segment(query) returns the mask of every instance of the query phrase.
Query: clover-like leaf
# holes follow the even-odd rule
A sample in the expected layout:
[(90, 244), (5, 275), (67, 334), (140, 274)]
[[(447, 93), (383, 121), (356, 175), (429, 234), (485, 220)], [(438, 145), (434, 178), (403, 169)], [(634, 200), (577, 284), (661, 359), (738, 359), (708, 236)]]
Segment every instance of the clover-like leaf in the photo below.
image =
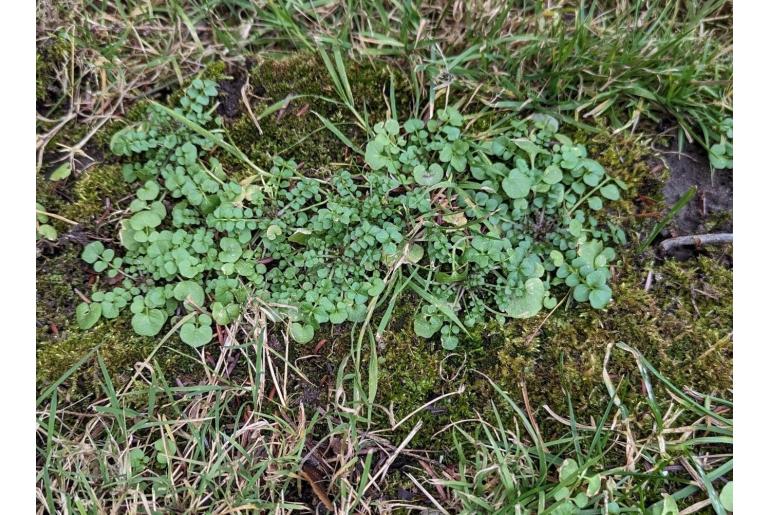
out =
[(525, 282), (523, 295), (512, 297), (507, 306), (506, 313), (513, 318), (528, 318), (537, 314), (542, 308), (543, 299), (545, 294), (545, 288), (541, 279), (537, 278), (530, 278)]
[(155, 199), (159, 194), (160, 190), (158, 183), (153, 180), (145, 182), (144, 186), (138, 189), (136, 194), (138, 199), (145, 201), (151, 201)]
[(99, 258), (104, 250), (104, 244), (100, 241), (94, 241), (85, 246), (81, 257), (86, 263), (92, 264), (96, 262)]
[(136, 333), (142, 336), (155, 336), (160, 332), (167, 319), (167, 316), (165, 312), (156, 308), (151, 309), (145, 309), (138, 313), (134, 314), (131, 320), (132, 327)]
[(611, 299), (612, 292), (609, 287), (605, 286), (600, 286), (602, 287), (592, 289), (588, 296), (592, 308), (596, 309), (600, 309), (604, 308), (608, 304)]
[(59, 181), (65, 179), (70, 176), (72, 171), (72, 167), (69, 162), (65, 162), (54, 170), (49, 177), (51, 181)]
[(292, 322), (290, 325), (290, 329), (289, 331), (291, 336), (294, 341), (300, 344), (307, 343), (313, 339), (314, 334), (314, 330), (312, 325), (308, 324), (302, 324), (298, 322)]
[(607, 184), (599, 190), (603, 197), (609, 200), (617, 200), (620, 198), (620, 194), (619, 190), (617, 186), (613, 184)]
[(221, 253), (219, 251), (219, 260), (225, 263), (233, 263), (241, 257), (243, 250), (239, 241), (233, 238), (225, 237), (220, 240)]
[(156, 458), (157, 463), (167, 467), (171, 459), (176, 453), (177, 449), (176, 445), (173, 440), (166, 438), (162, 438), (155, 441), (154, 446), (155, 450), (157, 451)]
[(598, 494), (601, 487), (601, 477), (599, 474), (588, 477), (587, 482), (587, 486), (586, 493), (590, 498)]
[(440, 340), (443, 348), (448, 351), (455, 350), (459, 343), (459, 339), (456, 335), (452, 334), (448, 334), (446, 335), (442, 335)]
[(102, 308), (100, 303), (87, 303), (83, 302), (78, 305), (75, 312), (77, 322), (79, 327), (84, 330), (93, 327), (98, 321), (102, 315)]
[(430, 338), (442, 327), (442, 320), (438, 317), (426, 315), (420, 311), (413, 320), (413, 327), (415, 334), (423, 338)]
[(162, 219), (157, 213), (149, 210), (145, 210), (134, 214), (128, 221), (130, 227), (136, 231), (140, 231), (147, 228), (154, 228), (161, 224)]
[(377, 296), (384, 291), (385, 287), (385, 282), (380, 278), (375, 278), (370, 281), (371, 285), (367, 290), (367, 294), (372, 297)]
[(208, 344), (213, 339), (213, 331), (211, 326), (212, 318), (205, 314), (201, 314), (193, 317), (180, 327), (180, 337), (182, 341), (195, 348)]
[(218, 325), (227, 325), (236, 319), (240, 313), (240, 307), (234, 303), (224, 304), (220, 302), (215, 302), (211, 304), (211, 313), (214, 320)]
[(507, 196), (513, 199), (518, 199), (526, 197), (529, 194), (532, 183), (530, 177), (526, 175), (518, 169), (512, 169), (502, 181), (502, 187)]
[(733, 481), (729, 481), (723, 486), (719, 496), (719, 500), (723, 507), (730, 512), (734, 511), (733, 508)]
[(578, 464), (572, 458), (568, 458), (563, 461), (558, 470), (560, 483), (568, 485), (573, 483), (576, 481), (579, 468)]
[(423, 186), (432, 186), (438, 183), (443, 179), (444, 171), (442, 167), (436, 163), (433, 163), (426, 169), (424, 165), (419, 165), (414, 168), (413, 173), (414, 178), (417, 183)]
[(560, 167), (556, 165), (549, 165), (543, 173), (543, 181), (547, 184), (552, 185), (561, 182), (563, 178), (563, 174)]
[(203, 307), (205, 300), (205, 294), (203, 289), (197, 282), (191, 281), (182, 281), (175, 286), (173, 292), (174, 298), (179, 301), (183, 301), (186, 309), (191, 310)]

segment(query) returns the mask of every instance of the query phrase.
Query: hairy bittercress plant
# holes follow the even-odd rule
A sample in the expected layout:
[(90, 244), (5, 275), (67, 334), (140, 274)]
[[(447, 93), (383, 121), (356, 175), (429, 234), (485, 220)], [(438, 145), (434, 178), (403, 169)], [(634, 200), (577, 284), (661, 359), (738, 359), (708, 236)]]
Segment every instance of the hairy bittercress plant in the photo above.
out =
[(269, 173), (234, 183), (212, 153), (222, 134), (202, 129), (213, 124), (213, 100), (217, 93), (214, 82), (194, 80), (175, 111), (190, 122), (183, 124), (156, 106), (149, 107), (147, 121), (118, 132), (110, 143), (114, 153), (132, 160), (122, 168), (125, 180), (137, 184), (136, 196), (122, 222), (119, 235), (123, 256), (95, 241), (84, 248), (83, 259), (118, 286), (109, 292), (95, 291), (77, 310), (77, 321), (84, 329), (129, 307), (135, 332), (148, 337), (159, 333), (171, 318), (181, 321), (180, 338), (192, 346), (206, 345), (214, 336), (213, 324), (226, 325), (236, 320), (251, 298), (276, 306), (289, 321), (289, 334), (300, 343), (311, 341), (320, 325), (366, 321), (370, 300), (383, 294), (395, 267), (410, 267), (409, 284), (424, 302), (414, 317), (414, 333), (426, 339), (438, 334), (445, 349), (455, 348), (463, 330), (489, 316), (526, 318), (557, 305), (554, 291), (565, 285), (574, 299), (602, 309), (611, 299), (609, 264), (616, 258), (609, 241), (624, 242), (623, 232), (600, 217), (606, 201), (618, 200), (624, 184), (607, 176), (601, 165), (588, 157), (585, 147), (556, 132), (558, 126), (551, 117), (540, 117), (531, 122), (515, 121), (483, 137), (463, 131), (464, 118), (453, 106), (438, 111), (438, 119), (378, 122), (366, 148), (364, 168), (341, 171), (326, 179), (303, 176), (295, 162), (276, 157)]

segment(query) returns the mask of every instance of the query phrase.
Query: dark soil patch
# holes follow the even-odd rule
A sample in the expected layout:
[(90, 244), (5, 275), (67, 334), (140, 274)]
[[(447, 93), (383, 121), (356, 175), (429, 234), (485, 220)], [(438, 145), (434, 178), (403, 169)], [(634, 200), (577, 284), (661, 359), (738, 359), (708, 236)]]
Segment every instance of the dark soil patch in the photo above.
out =
[(241, 90), (248, 76), (244, 70), (240, 69), (232, 69), (232, 80), (219, 80), (219, 94), (218, 99), (219, 101), (218, 114), (230, 119), (237, 118), (243, 111)]
[(685, 155), (667, 154), (665, 159), (671, 170), (671, 176), (662, 189), (667, 206), (672, 205), (693, 186), (697, 187), (698, 191), (695, 197), (678, 213), (670, 230), (672, 237), (707, 232), (732, 232), (733, 170), (715, 170), (712, 176), (707, 157), (700, 148), (691, 145), (685, 148)]
[[(678, 212), (671, 225), (662, 232), (661, 237), (675, 237), (696, 234), (723, 232), (732, 232), (733, 170), (715, 170), (712, 174), (705, 151), (694, 145), (687, 145), (682, 156), (675, 152), (675, 145), (670, 153), (666, 154), (665, 159), (671, 171), (670, 176), (663, 188), (663, 194), (666, 205), (670, 208), (676, 202), (693, 186), (697, 186), (697, 192), (694, 198)], [(692, 256), (694, 249), (684, 249), (674, 256), (684, 258)]]

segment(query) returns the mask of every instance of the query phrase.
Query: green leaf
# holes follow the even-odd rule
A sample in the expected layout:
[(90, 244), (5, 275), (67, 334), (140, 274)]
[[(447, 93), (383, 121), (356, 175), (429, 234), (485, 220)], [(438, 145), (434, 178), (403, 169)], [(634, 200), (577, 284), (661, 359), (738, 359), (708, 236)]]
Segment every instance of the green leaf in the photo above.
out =
[(543, 174), (543, 181), (547, 184), (552, 185), (561, 182), (563, 178), (563, 174), (560, 167), (556, 165), (549, 165), (545, 170)]
[(385, 287), (385, 282), (379, 278), (375, 278), (370, 281), (371, 287), (367, 289), (367, 294), (372, 297), (375, 297), (379, 295), (384, 291)]
[(241, 256), (243, 251), (240, 243), (235, 238), (225, 237), (220, 240), (221, 251), (219, 254), (219, 260), (225, 263), (235, 263)]
[(596, 210), (597, 211), (602, 209), (603, 205), (601, 198), (595, 196), (588, 198), (588, 205), (592, 210)]
[(205, 294), (203, 288), (197, 283), (193, 281), (181, 281), (174, 287), (173, 294), (175, 299), (184, 302), (184, 307), (190, 311), (194, 310), (196, 307), (199, 308), (203, 307), (205, 300)]
[(424, 165), (419, 165), (414, 168), (413, 173), (414, 178), (417, 183), (423, 186), (432, 186), (438, 183), (443, 179), (444, 171), (442, 167), (436, 163), (432, 163), (427, 170)]
[(430, 338), (442, 327), (442, 322), (439, 317), (431, 316), (427, 316), (421, 312), (417, 314), (413, 320), (413, 328), (416, 335), (425, 338)]
[(140, 231), (146, 228), (153, 228), (159, 226), (162, 220), (158, 214), (152, 211), (141, 211), (134, 214), (128, 221), (129, 225), (136, 231)]
[(587, 486), (586, 493), (589, 497), (593, 497), (599, 493), (601, 486), (601, 476), (597, 475), (592, 476), (587, 479)]
[(573, 501), (578, 508), (582, 509), (586, 507), (588, 505), (589, 501), (588, 497), (585, 493), (581, 492), (579, 492), (573, 499)]
[(725, 509), (731, 512), (733, 511), (733, 481), (728, 481), (724, 486), (721, 491), (719, 496), (719, 500)]
[(182, 341), (195, 348), (208, 344), (213, 339), (213, 333), (211, 325), (211, 318), (207, 315), (203, 314), (195, 317), (180, 327), (180, 337)]
[(225, 326), (235, 320), (240, 315), (240, 307), (236, 304), (224, 304), (220, 302), (214, 302), (210, 307), (213, 319), (219, 325)]
[(37, 231), (41, 236), (51, 241), (55, 241), (58, 236), (56, 229), (52, 226), (47, 224), (43, 224), (38, 226)]
[(59, 181), (65, 179), (71, 175), (72, 168), (69, 162), (66, 162), (58, 167), (51, 173), (50, 178), (51, 181)]
[(417, 119), (408, 119), (404, 124), (404, 130), (408, 133), (413, 133), (418, 131), (424, 128), (424, 121)]
[(526, 175), (517, 169), (512, 169), (502, 183), (502, 187), (507, 196), (513, 199), (517, 199), (526, 197), (529, 194), (531, 186), (531, 179)]
[(83, 302), (76, 307), (76, 320), (80, 328), (85, 330), (94, 326), (100, 318), (102, 314), (102, 309), (100, 303), (92, 303), (90, 304)]
[(609, 184), (599, 189), (600, 193), (609, 200), (617, 200), (620, 198), (620, 194), (619, 190), (617, 186), (613, 184)]
[(545, 294), (545, 290), (543, 282), (538, 278), (530, 278), (525, 283), (525, 290), (522, 296), (512, 297), (506, 307), (506, 313), (513, 318), (529, 318), (536, 315), (542, 308), (543, 299)]
[(458, 345), (459, 341), (458, 337), (454, 335), (442, 335), (441, 340), (442, 346), (445, 350), (450, 351), (455, 350)]
[(309, 342), (313, 339), (314, 333), (314, 329), (312, 325), (308, 324), (302, 324), (298, 322), (293, 322), (290, 326), (290, 335), (294, 341), (300, 344), (304, 344)]
[(420, 245), (416, 243), (408, 243), (406, 249), (407, 251), (405, 257), (406, 262), (413, 264), (417, 264), (421, 260), (424, 255), (424, 248)]
[(146, 309), (139, 313), (134, 314), (131, 321), (132, 327), (137, 334), (143, 336), (154, 336), (159, 333), (166, 321), (167, 317), (166, 313), (159, 309), (156, 308), (152, 309)]
[(94, 241), (85, 246), (83, 252), (81, 256), (84, 261), (90, 264), (95, 263), (99, 258), (104, 250), (104, 245), (99, 241)]
[(173, 440), (166, 438), (162, 438), (154, 442), (154, 447), (157, 452), (156, 457), (157, 462), (162, 465), (167, 466), (171, 458), (175, 455), (177, 448)]
[(539, 153), (544, 153), (546, 152), (536, 144), (528, 139), (522, 138), (518, 138), (513, 140), (514, 144), (526, 152), (529, 156), (531, 160)]
[(387, 165), (391, 160), (382, 155), (384, 147), (383, 143), (375, 139), (369, 142), (366, 147), (365, 154), (365, 161), (374, 171), (379, 170), (387, 166)]
[(573, 296), (576, 301), (580, 302), (584, 302), (589, 299), (589, 295), (590, 289), (586, 285), (582, 284), (578, 284), (573, 291)]
[(568, 458), (563, 461), (558, 470), (560, 483), (569, 485), (573, 483), (577, 478), (577, 474), (579, 470), (578, 464), (572, 458)]
[(295, 232), (288, 237), (288, 241), (302, 245), (306, 245), (309, 238), (312, 233), (311, 229), (297, 228)]
[(268, 240), (273, 241), (282, 234), (282, 230), (280, 226), (273, 224), (267, 228), (265, 235)]
[(143, 187), (138, 189), (136, 194), (138, 199), (145, 201), (151, 201), (155, 199), (158, 195), (160, 191), (160, 188), (157, 182), (150, 180), (145, 183)]
[(591, 290), (588, 296), (589, 301), (592, 308), (597, 309), (601, 309), (605, 307), (609, 302), (611, 298), (611, 290), (605, 286), (600, 288), (594, 289)]
[(651, 515), (678, 515), (679, 513), (678, 507), (674, 498), (667, 494), (662, 494), (663, 500), (658, 502), (652, 506)]

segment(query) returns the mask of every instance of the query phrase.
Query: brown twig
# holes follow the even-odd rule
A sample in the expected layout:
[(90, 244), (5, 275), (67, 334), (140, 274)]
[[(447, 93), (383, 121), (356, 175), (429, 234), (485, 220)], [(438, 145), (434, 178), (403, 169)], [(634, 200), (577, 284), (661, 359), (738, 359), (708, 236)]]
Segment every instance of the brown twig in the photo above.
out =
[(716, 245), (731, 244), (733, 241), (733, 233), (716, 233), (712, 234), (691, 235), (672, 238), (665, 240), (660, 243), (661, 250), (665, 253), (669, 253), (672, 249), (683, 246), (695, 246), (699, 247), (705, 245)]

